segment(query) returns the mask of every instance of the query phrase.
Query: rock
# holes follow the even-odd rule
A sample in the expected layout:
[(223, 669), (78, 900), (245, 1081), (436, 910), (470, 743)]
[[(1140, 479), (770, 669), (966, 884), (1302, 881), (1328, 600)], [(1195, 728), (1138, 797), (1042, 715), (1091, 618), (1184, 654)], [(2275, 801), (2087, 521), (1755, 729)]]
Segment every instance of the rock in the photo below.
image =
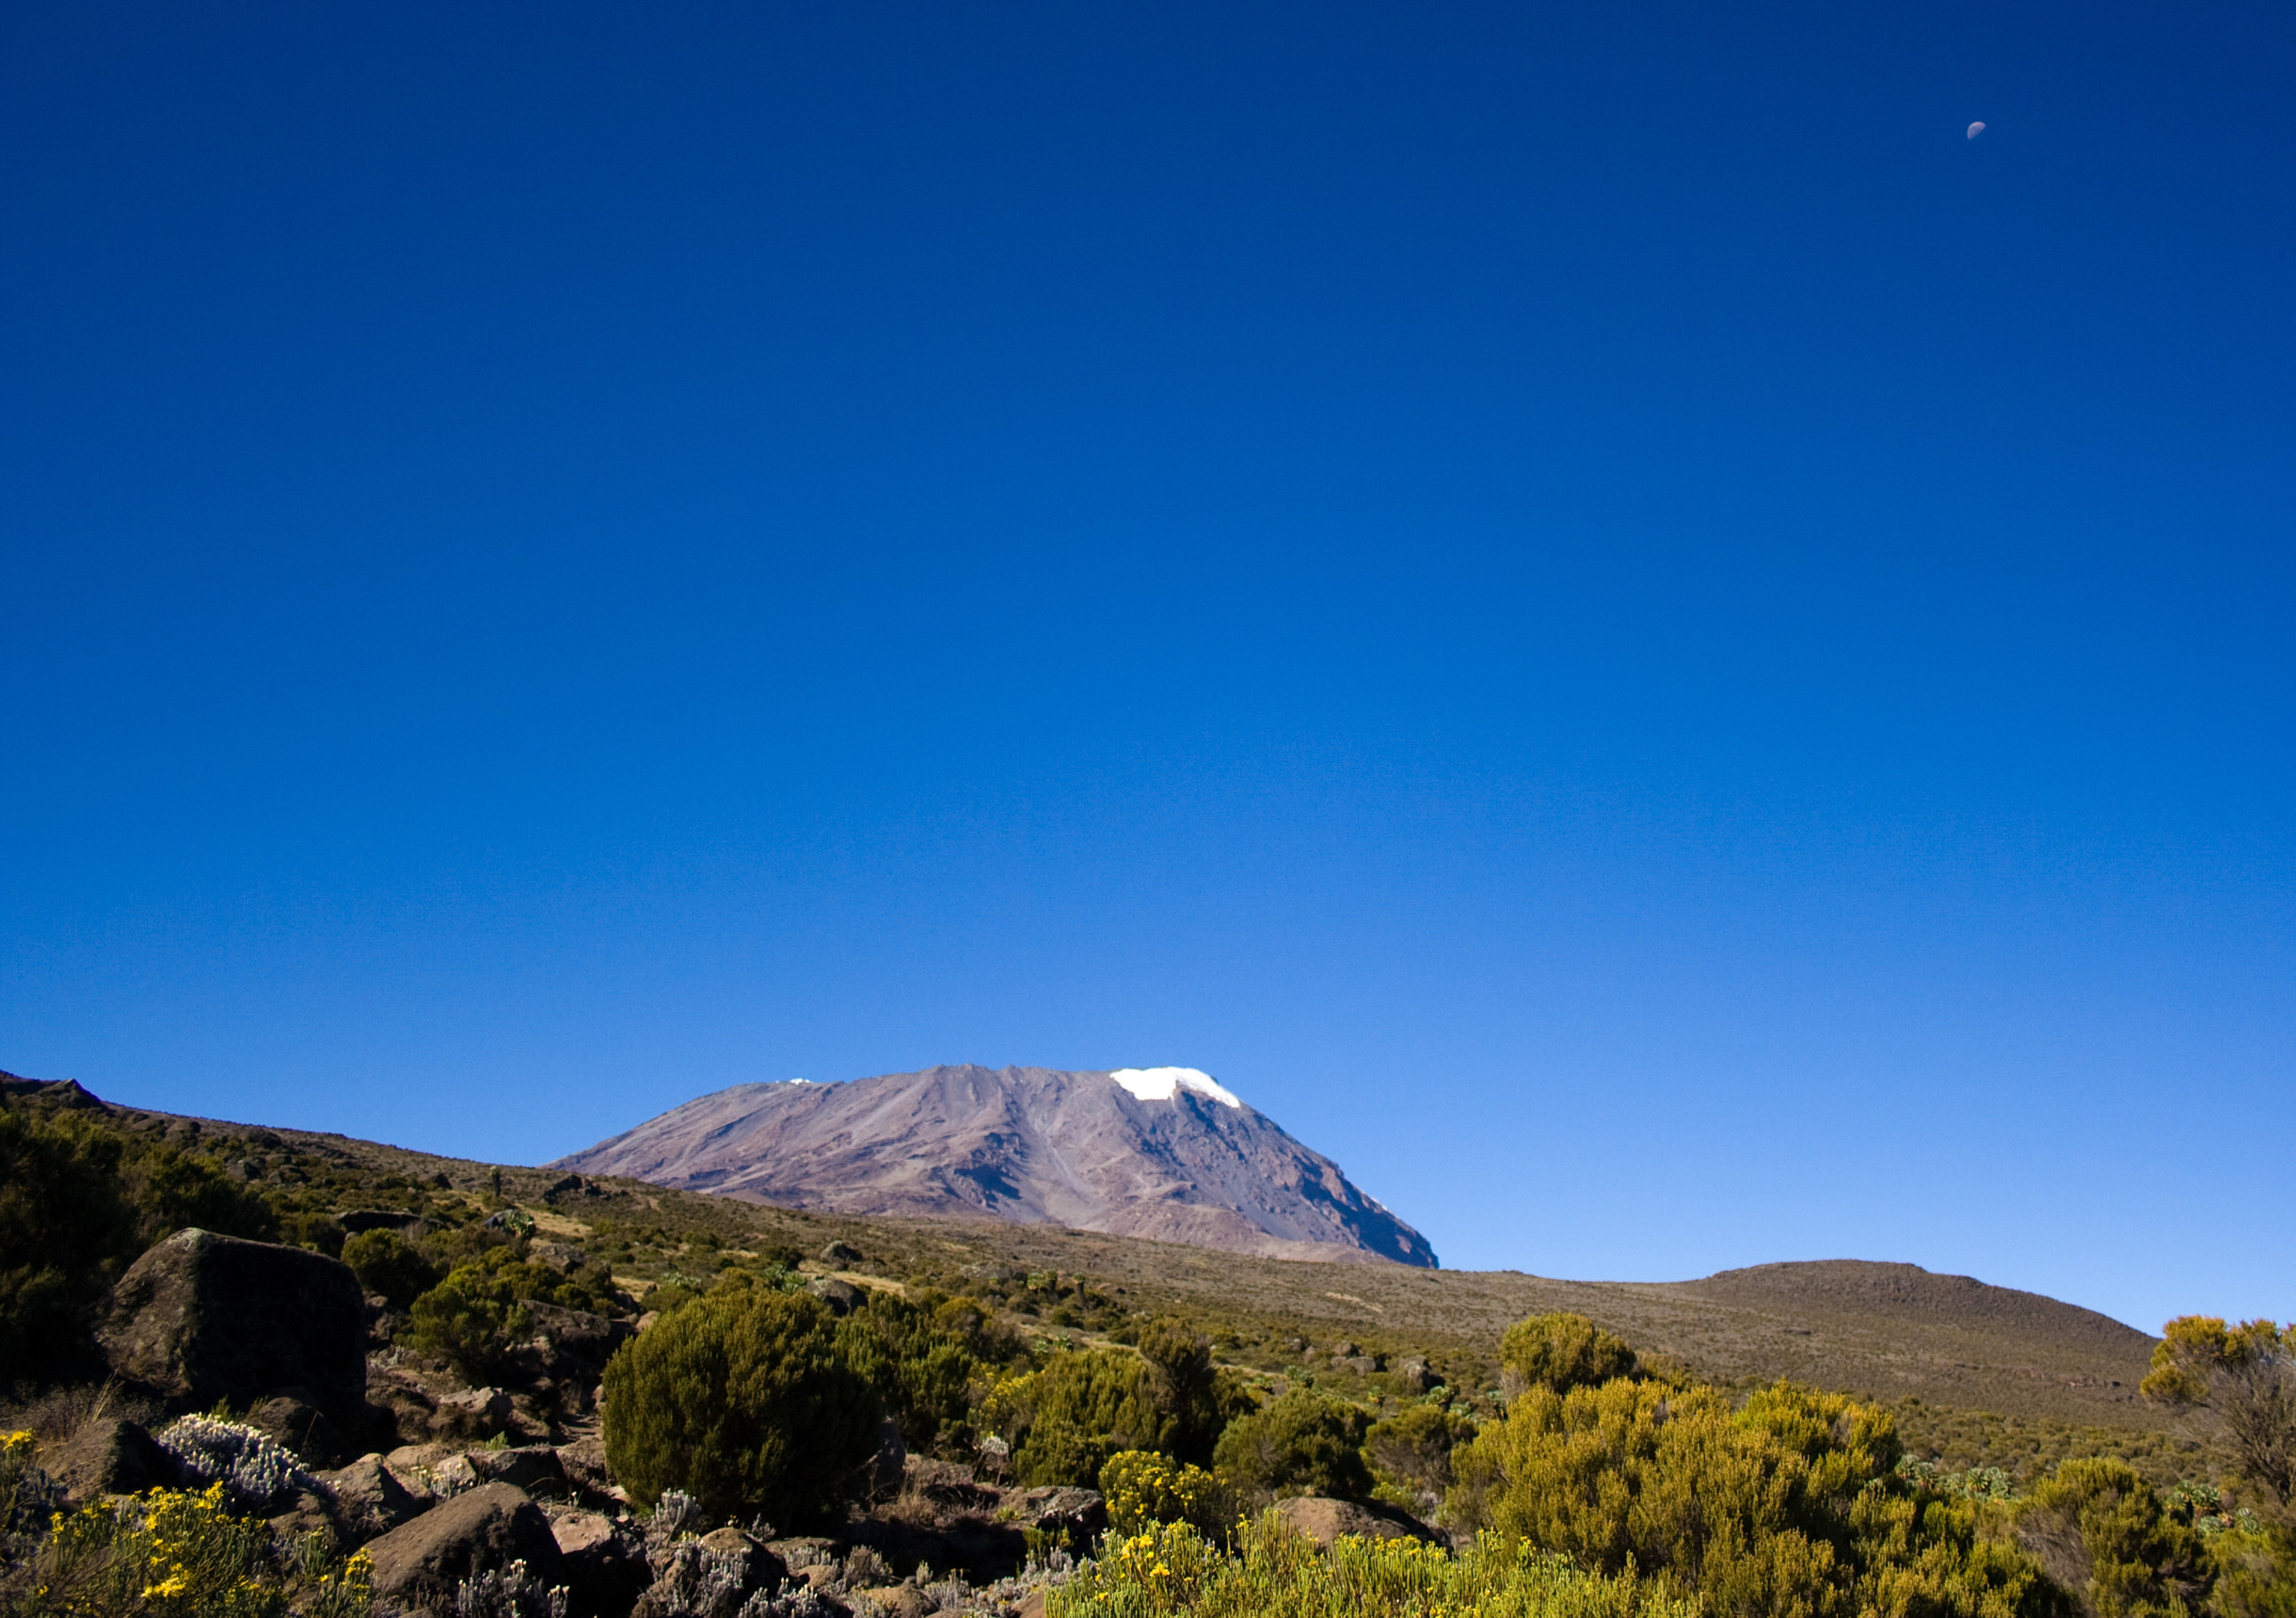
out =
[(639, 1533), (598, 1513), (563, 1509), (550, 1515), (550, 1527), (561, 1556), (562, 1576), (569, 1593), (571, 1618), (622, 1618), (653, 1581)]
[(782, 1559), (741, 1530), (725, 1527), (697, 1540), (683, 1540), (672, 1547), (664, 1563), (658, 1565), (658, 1576), (633, 1610), (632, 1618), (679, 1618), (701, 1611), (705, 1583), (715, 1583), (730, 1571), (739, 1583), (733, 1595), (709, 1602), (709, 1611), (734, 1612), (754, 1594), (770, 1594), (782, 1583), (788, 1570)]
[(1440, 1544), (1438, 1533), (1406, 1514), (1390, 1508), (1316, 1497), (1303, 1497), (1280, 1501), (1273, 1510), (1287, 1526), (1327, 1548), (1343, 1536), (1379, 1539), (1413, 1538)]
[(1069, 1530), (1080, 1547), (1108, 1526), (1105, 1498), (1096, 1491), (1083, 1488), (1041, 1486), (1024, 1490), (1012, 1498), (1023, 1518), (1043, 1531)]
[(1015, 1618), (1045, 1618), (1046, 1601), (1045, 1587), (1041, 1585), (1030, 1589), (1022, 1598), (1015, 1610)]
[(585, 1188), (582, 1175), (568, 1174), (553, 1183), (542, 1193), (542, 1200), (551, 1202), (560, 1196), (571, 1193), (580, 1194)]
[(865, 1295), (861, 1290), (847, 1282), (832, 1277), (815, 1277), (806, 1283), (806, 1290), (826, 1304), (837, 1315), (843, 1316), (861, 1304)]
[(572, 1489), (556, 1450), (545, 1445), (469, 1451), (463, 1457), (481, 1482), (507, 1482), (535, 1498), (566, 1498)]
[(837, 1541), (817, 1536), (797, 1536), (766, 1542), (765, 1547), (780, 1561), (788, 1571), (792, 1573), (810, 1568), (841, 1566), (843, 1551)]
[(1373, 1374), (1379, 1368), (1375, 1356), (1359, 1354), (1334, 1360), (1334, 1369), (1343, 1370), (1356, 1375), (1366, 1376)]
[(319, 1474), (319, 1480), (334, 1502), (334, 1517), (346, 1537), (357, 1545), (376, 1539), (418, 1516), (433, 1503), (429, 1498), (417, 1498), (387, 1466), (380, 1455), (371, 1453), (335, 1471)]
[(1436, 1380), (1427, 1361), (1423, 1357), (1414, 1356), (1404, 1359), (1398, 1367), (1395, 1375), (1405, 1389), (1413, 1393), (1424, 1394), (1436, 1385)]
[(614, 1492), (615, 1484), (606, 1460), (602, 1439), (594, 1434), (559, 1447), (557, 1452), (562, 1470), (570, 1484), (579, 1492), (596, 1496), (608, 1496)]
[(81, 1426), (64, 1445), (40, 1450), (40, 1465), (78, 1500), (85, 1502), (102, 1495), (137, 1493), (151, 1487), (176, 1487), (182, 1479), (178, 1463), (143, 1427), (130, 1420), (99, 1418)]
[(433, 1420), (433, 1429), (457, 1437), (488, 1437), (506, 1430), (514, 1409), (509, 1396), (498, 1387), (479, 1387), (439, 1396)]
[(865, 1262), (864, 1254), (842, 1242), (832, 1242), (821, 1251), (820, 1258), (822, 1262), (847, 1267)]
[(592, 1376), (601, 1373), (606, 1363), (622, 1344), (638, 1335), (632, 1325), (591, 1313), (538, 1302), (524, 1305), (537, 1337), (546, 1339), (555, 1359), (571, 1368), (578, 1368)]
[(562, 1272), (570, 1271), (587, 1262), (587, 1256), (582, 1249), (571, 1244), (551, 1241), (536, 1241), (529, 1243), (529, 1257)]
[(336, 1214), (336, 1222), (348, 1236), (377, 1229), (391, 1229), (409, 1239), (425, 1232), (427, 1224), (419, 1214), (389, 1209), (355, 1209)]
[(342, 1466), (353, 1452), (325, 1413), (297, 1393), (287, 1392), (258, 1402), (247, 1415), (246, 1423), (270, 1434), (313, 1469)]
[(208, 1409), (224, 1401), (244, 1408), (279, 1390), (294, 1388), (343, 1430), (357, 1430), (364, 1418), (366, 1371), (362, 1290), (349, 1268), (318, 1253), (188, 1229), (157, 1243), (134, 1263), (115, 1287), (97, 1336), (115, 1372), (183, 1408)]
[(364, 1549), (374, 1564), (373, 1584), (375, 1594), (400, 1607), (452, 1607), (456, 1585), (480, 1571), (502, 1569), (514, 1561), (523, 1561), (531, 1576), (548, 1586), (563, 1583), (558, 1547), (547, 1517), (518, 1488), (494, 1482), (451, 1498), (369, 1544)]
[(885, 1588), (861, 1590), (854, 1593), (855, 1601), (866, 1604), (859, 1610), (872, 1612), (882, 1618), (925, 1618), (940, 1610), (932, 1598), (917, 1586), (903, 1584)]

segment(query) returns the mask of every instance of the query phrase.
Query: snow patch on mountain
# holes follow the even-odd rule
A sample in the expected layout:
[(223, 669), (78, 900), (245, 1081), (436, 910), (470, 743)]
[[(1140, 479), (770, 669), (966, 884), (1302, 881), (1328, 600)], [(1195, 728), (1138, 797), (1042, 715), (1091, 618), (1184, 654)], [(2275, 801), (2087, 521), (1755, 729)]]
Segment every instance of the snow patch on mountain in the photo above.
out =
[(1240, 1109), (1242, 1104), (1239, 1098), (1206, 1073), (1191, 1068), (1166, 1066), (1145, 1069), (1124, 1069), (1112, 1071), (1109, 1076), (1116, 1083), (1140, 1100), (1172, 1100), (1182, 1088), (1197, 1092), (1227, 1107)]

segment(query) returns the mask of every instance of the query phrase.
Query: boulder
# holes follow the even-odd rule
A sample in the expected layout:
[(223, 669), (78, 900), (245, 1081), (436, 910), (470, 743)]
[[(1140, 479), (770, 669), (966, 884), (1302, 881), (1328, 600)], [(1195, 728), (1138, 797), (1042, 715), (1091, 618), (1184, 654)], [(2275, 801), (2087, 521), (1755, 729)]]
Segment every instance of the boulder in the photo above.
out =
[(1436, 1379), (1426, 1359), (1413, 1355), (1402, 1361), (1396, 1370), (1395, 1375), (1403, 1387), (1413, 1393), (1424, 1394), (1436, 1385)]
[(499, 1388), (489, 1386), (466, 1389), (438, 1397), (432, 1419), (433, 1432), (452, 1436), (486, 1438), (507, 1430), (514, 1410), (510, 1396)]
[(1413, 1538), (1440, 1544), (1436, 1531), (1398, 1510), (1319, 1497), (1302, 1497), (1280, 1501), (1273, 1510), (1287, 1526), (1327, 1548), (1342, 1537), (1350, 1536), (1370, 1539)]
[(491, 1483), (454, 1497), (371, 1543), (364, 1548), (374, 1566), (374, 1593), (397, 1607), (452, 1608), (457, 1585), (481, 1571), (501, 1571), (512, 1562), (524, 1562), (530, 1576), (547, 1585), (563, 1584), (560, 1554), (549, 1520), (523, 1492), (508, 1484)]
[(426, 1222), (418, 1214), (397, 1210), (378, 1209), (355, 1209), (336, 1214), (336, 1222), (346, 1235), (355, 1235), (376, 1229), (391, 1229), (410, 1240), (427, 1230)]
[(864, 1291), (851, 1284), (834, 1277), (814, 1277), (806, 1283), (805, 1290), (825, 1304), (838, 1316), (846, 1315), (864, 1301)]
[[(790, 1571), (781, 1558), (739, 1529), (723, 1528), (698, 1540), (680, 1540), (656, 1565), (657, 1578), (633, 1609), (632, 1618), (681, 1618), (703, 1610), (706, 1599), (709, 1610), (734, 1612), (755, 1594), (772, 1594)], [(736, 1587), (728, 1594), (710, 1600), (704, 1591), (722, 1586), (729, 1575)]]
[(264, 1432), (295, 1453), (308, 1467), (322, 1468), (342, 1466), (353, 1453), (326, 1414), (297, 1391), (288, 1391), (258, 1402), (246, 1416), (247, 1424)]
[(564, 1498), (571, 1493), (569, 1482), (555, 1450), (546, 1445), (468, 1451), (464, 1458), (480, 1482), (510, 1483), (535, 1498)]
[(319, 1474), (318, 1480), (333, 1501), (335, 1523), (350, 1542), (359, 1545), (379, 1538), (421, 1514), (432, 1502), (428, 1497), (417, 1497), (385, 1464), (381, 1455), (371, 1453), (337, 1470)]
[(593, 1380), (602, 1373), (605, 1364), (621, 1345), (638, 1335), (630, 1323), (609, 1320), (593, 1313), (538, 1302), (524, 1305), (538, 1340), (545, 1342), (551, 1364), (548, 1369), (550, 1374), (561, 1376), (579, 1372)]
[(179, 1464), (143, 1427), (131, 1420), (99, 1418), (81, 1426), (63, 1445), (40, 1450), (40, 1466), (67, 1489), (73, 1499), (85, 1502), (104, 1495), (137, 1493), (152, 1487), (176, 1487), (182, 1480)]
[(865, 1261), (864, 1255), (858, 1250), (842, 1242), (832, 1242), (820, 1254), (821, 1261), (848, 1268)]
[(364, 1420), (365, 1362), (363, 1295), (353, 1272), (337, 1260), (305, 1250), (186, 1229), (156, 1244), (138, 1258), (115, 1286), (97, 1336), (115, 1372), (182, 1408), (208, 1409), (225, 1401), (243, 1409), (281, 1389), (293, 1389), (343, 1430), (357, 1430)]
[(550, 1514), (550, 1526), (561, 1555), (562, 1577), (568, 1590), (571, 1618), (623, 1618), (652, 1582), (643, 1540), (634, 1530), (595, 1512), (562, 1509)]
[(1021, 1491), (1013, 1499), (1021, 1518), (1043, 1531), (1051, 1532), (1067, 1530), (1080, 1548), (1108, 1525), (1105, 1498), (1096, 1490), (1070, 1487), (1039, 1486)]

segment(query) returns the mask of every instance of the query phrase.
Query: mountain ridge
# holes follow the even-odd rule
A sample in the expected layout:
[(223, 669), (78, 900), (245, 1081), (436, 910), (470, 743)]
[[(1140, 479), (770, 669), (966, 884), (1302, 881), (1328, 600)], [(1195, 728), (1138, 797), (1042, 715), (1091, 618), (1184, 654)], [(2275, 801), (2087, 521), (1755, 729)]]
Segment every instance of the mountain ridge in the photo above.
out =
[(1308, 1147), (1204, 1073), (1188, 1068), (1073, 1070), (959, 1064), (825, 1084), (801, 1081), (737, 1085), (695, 1098), (549, 1166), (575, 1172), (607, 1174), (778, 1206), (885, 1217), (982, 1216), (1274, 1257), (1438, 1267), (1427, 1239), (1350, 1181), (1335, 1162)]

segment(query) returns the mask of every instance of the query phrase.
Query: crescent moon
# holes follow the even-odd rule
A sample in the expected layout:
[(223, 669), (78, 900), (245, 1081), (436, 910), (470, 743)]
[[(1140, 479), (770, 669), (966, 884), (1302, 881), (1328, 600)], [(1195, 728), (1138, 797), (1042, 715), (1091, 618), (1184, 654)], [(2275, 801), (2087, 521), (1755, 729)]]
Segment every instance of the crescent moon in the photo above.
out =
[(1974, 140), (1987, 126), (1983, 120), (1969, 122), (1965, 136), (1968, 139)]

